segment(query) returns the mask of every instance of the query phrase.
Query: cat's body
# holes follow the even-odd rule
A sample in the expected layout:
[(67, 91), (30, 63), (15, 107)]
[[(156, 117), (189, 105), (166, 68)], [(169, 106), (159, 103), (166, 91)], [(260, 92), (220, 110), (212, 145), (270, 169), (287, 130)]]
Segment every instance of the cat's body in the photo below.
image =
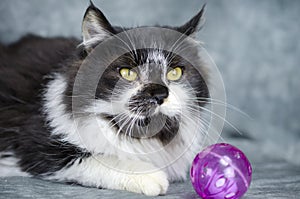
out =
[[(101, 80), (94, 96), (96, 102), (95, 107), (83, 104), (77, 110), (84, 111), (83, 116), (77, 117), (72, 114), (74, 107), (72, 97), (76, 97), (73, 87), (76, 81), (76, 75), (84, 61), (95, 47), (111, 34), (117, 34), (125, 30), (112, 27), (98, 9), (91, 5), (87, 11), (83, 25), (83, 43), (78, 47), (80, 40), (59, 38), (47, 39), (34, 36), (28, 36), (9, 46), (0, 46), (0, 175), (16, 175), (35, 176), (45, 179), (66, 182), (74, 182), (87, 186), (126, 190), (149, 195), (165, 194), (168, 187), (169, 181), (184, 180), (193, 157), (200, 147), (200, 142), (203, 136), (190, 133), (206, 125), (199, 124), (196, 106), (202, 106), (209, 93), (203, 78), (205, 74), (200, 74), (187, 63), (174, 55), (171, 63), (165, 52), (155, 49), (137, 51), (136, 63), (141, 61), (141, 66), (134, 68), (120, 68), (116, 73), (113, 64), (109, 67)], [(148, 125), (156, 118), (166, 118), (165, 123), (156, 135), (143, 137), (137, 129)], [(115, 108), (119, 106), (124, 97), (128, 101), (120, 108), (124, 112), (124, 106), (128, 106), (133, 115), (138, 114), (133, 119), (129, 119), (130, 125), (126, 124), (127, 119), (130, 115), (120, 119), (117, 114), (122, 115), (121, 110), (116, 110), (116, 115), (104, 110), (111, 105)], [(181, 28), (171, 28), (187, 35), (193, 34), (203, 14), (202, 11)], [(160, 65), (162, 71), (166, 69), (166, 75), (153, 83), (148, 76), (152, 70), (147, 69), (147, 80), (143, 79), (144, 67), (150, 68)], [(108, 96), (113, 95), (112, 87), (116, 87), (117, 81), (121, 83), (122, 87), (119, 101), (113, 102)], [(126, 59), (130, 57), (130, 53), (113, 62), (122, 65), (129, 65)], [(184, 91), (186, 81), (189, 81), (189, 91)], [(172, 83), (177, 74), (183, 75)], [(176, 103), (183, 107), (183, 114), (181, 109), (176, 107)], [(198, 97), (203, 101), (199, 101), (191, 102)], [(128, 99), (125, 90), (131, 93)], [(173, 62), (182, 68), (172, 66)], [(98, 109), (91, 113), (91, 107)], [(160, 77), (164, 72), (159, 72)]]
[[(49, 136), (51, 130), (47, 128), (45, 115), (43, 112), (43, 92), (47, 83), (53, 79), (48, 75), (56, 71), (62, 71), (63, 66), (62, 63), (73, 54), (79, 42), (73, 39), (65, 39), (61, 38), (53, 39), (47, 39), (31, 35), (23, 38), (14, 44), (1, 47), (0, 61), (1, 81), (1, 112), (0, 116), (1, 136), (1, 142), (0, 149), (3, 162), (5, 158), (29, 157), (19, 162), (21, 170), (26, 170), (36, 164), (35, 157), (38, 162), (41, 157), (49, 159), (41, 165), (35, 168), (38, 170), (32, 172), (36, 174), (44, 172), (48, 167), (52, 167), (50, 161), (55, 168), (59, 165), (58, 158), (53, 159), (37, 153), (37, 148), (42, 149), (41, 153), (47, 153), (55, 149), (52, 146)], [(9, 175), (8, 169), (0, 175)], [(66, 164), (61, 164), (61, 169)], [(7, 166), (12, 169), (11, 165)], [(64, 155), (72, 155), (68, 153)]]

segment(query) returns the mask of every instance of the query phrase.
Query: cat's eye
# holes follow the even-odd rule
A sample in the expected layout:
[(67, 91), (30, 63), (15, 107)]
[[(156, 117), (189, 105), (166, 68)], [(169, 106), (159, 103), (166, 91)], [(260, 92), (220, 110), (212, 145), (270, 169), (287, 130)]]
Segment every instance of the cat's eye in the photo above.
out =
[(128, 68), (122, 68), (120, 71), (120, 75), (125, 79), (129, 81), (133, 81), (137, 79), (137, 73), (132, 70)]
[(171, 81), (174, 81), (178, 80), (182, 77), (182, 73), (183, 73), (181, 68), (179, 67), (175, 67), (177, 68), (174, 68), (167, 73), (167, 79)]

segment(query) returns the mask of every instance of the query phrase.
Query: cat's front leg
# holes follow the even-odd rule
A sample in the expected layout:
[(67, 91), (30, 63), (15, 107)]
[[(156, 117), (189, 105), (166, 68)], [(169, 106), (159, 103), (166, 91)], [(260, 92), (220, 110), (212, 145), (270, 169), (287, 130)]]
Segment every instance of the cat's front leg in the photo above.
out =
[(74, 181), (80, 184), (87, 186), (91, 186), (110, 189), (126, 190), (131, 192), (140, 193), (151, 196), (164, 195), (168, 189), (169, 183), (167, 179), (167, 175), (163, 171), (159, 170), (152, 165), (148, 163), (136, 161), (128, 160), (120, 160), (115, 157), (94, 156), (83, 159), (82, 161), (75, 161), (73, 165), (60, 171), (55, 174), (55, 177), (50, 178), (61, 181)]

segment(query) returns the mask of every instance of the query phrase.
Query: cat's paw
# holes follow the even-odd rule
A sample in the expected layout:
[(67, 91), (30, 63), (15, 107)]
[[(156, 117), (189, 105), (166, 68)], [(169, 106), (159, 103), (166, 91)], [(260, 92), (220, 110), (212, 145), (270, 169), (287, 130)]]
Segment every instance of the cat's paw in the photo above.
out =
[(143, 175), (138, 178), (140, 178), (139, 181), (140, 181), (139, 185), (141, 189), (143, 194), (151, 196), (164, 195), (166, 194), (169, 184), (167, 177), (165, 173), (161, 171), (159, 171), (152, 173)]
[(169, 184), (169, 183), (167, 179), (167, 175), (162, 171), (156, 171), (152, 173), (140, 174), (139, 174), (132, 176), (131, 177), (128, 184), (129, 186), (126, 187), (128, 191), (145, 194), (145, 195), (152, 196), (165, 195), (167, 191)]

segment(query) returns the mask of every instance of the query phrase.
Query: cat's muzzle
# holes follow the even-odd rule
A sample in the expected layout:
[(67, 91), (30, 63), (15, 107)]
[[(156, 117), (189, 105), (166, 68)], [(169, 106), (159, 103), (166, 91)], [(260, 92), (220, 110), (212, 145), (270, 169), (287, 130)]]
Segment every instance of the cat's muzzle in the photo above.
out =
[(139, 91), (135, 95), (130, 98), (128, 105), (129, 110), (134, 113), (146, 117), (152, 116), (155, 112), (155, 111), (158, 106), (163, 104), (165, 99), (169, 96), (169, 92), (167, 87), (163, 85), (159, 84), (149, 83), (151, 84), (147, 84)]

